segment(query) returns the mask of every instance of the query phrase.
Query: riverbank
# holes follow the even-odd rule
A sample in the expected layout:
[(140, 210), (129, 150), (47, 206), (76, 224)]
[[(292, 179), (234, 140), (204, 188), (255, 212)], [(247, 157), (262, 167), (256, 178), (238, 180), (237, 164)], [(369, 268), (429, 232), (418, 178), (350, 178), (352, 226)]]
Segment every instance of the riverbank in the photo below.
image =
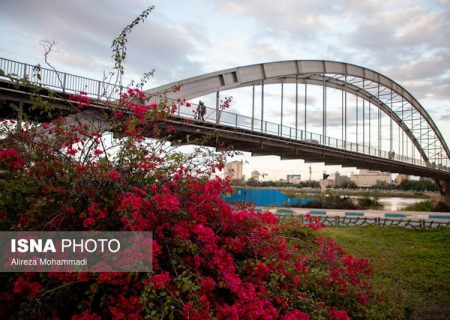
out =
[(301, 189), (293, 188), (279, 188), (277, 189), (285, 193), (290, 197), (300, 198), (307, 197), (312, 197), (320, 195), (349, 196), (356, 196), (376, 198), (396, 197), (397, 198), (413, 198), (426, 199), (435, 198), (439, 197), (439, 194), (435, 192), (413, 192), (393, 190), (384, 190), (362, 189), (324, 189), (326, 190), (319, 189), (305, 188)]

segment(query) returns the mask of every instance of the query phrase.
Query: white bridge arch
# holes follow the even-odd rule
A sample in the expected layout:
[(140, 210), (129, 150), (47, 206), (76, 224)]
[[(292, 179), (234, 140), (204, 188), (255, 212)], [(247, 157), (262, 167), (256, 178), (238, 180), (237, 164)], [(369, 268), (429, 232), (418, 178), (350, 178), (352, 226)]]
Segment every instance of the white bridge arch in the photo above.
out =
[[(183, 98), (188, 100), (215, 93), (237, 88), (259, 85), (292, 83), (299, 84), (309, 84), (338, 89), (359, 97), (377, 107), (394, 121), (412, 142), (427, 166), (436, 166), (447, 168), (449, 165), (450, 151), (441, 133), (432, 119), (424, 108), (415, 97), (395, 81), (375, 71), (359, 66), (341, 62), (318, 60), (294, 60), (290, 61), (271, 62), (233, 68), (210, 73), (178, 81), (145, 91), (156, 98), (162, 94), (170, 99)], [(174, 86), (180, 86), (180, 90), (176, 92), (171, 91)], [(392, 150), (392, 133), (391, 135), (391, 152)], [(296, 103), (296, 110), (298, 103), (298, 97)]]

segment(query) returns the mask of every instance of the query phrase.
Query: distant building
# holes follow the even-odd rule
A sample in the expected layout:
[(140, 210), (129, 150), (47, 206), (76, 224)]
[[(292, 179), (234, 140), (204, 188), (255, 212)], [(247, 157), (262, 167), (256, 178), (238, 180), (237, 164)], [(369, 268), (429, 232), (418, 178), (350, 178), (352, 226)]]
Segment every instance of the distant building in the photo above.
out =
[(398, 175), (395, 180), (395, 184), (398, 185), (400, 185), (402, 181), (407, 181), (409, 180), (409, 176), (407, 175)]
[(254, 181), (259, 181), (260, 175), (259, 171), (255, 170), (251, 172), (251, 179), (256, 180)]
[(350, 177), (342, 175), (337, 171), (335, 173), (328, 175), (329, 176), (325, 179), (324, 184), (325, 187), (339, 187), (345, 183), (350, 181)]
[(391, 184), (392, 183), (391, 174), (389, 173), (377, 171), (372, 171), (360, 169), (360, 173), (358, 174), (352, 174), (351, 179), (352, 183), (353, 181), (357, 186), (362, 187), (370, 187), (374, 185), (378, 182), (385, 182), (389, 184)]
[(299, 174), (288, 174), (287, 177), (287, 183), (292, 184), (300, 184), (301, 180), (301, 175)]
[(231, 180), (243, 180), (243, 176), (242, 169), (243, 166), (241, 161), (234, 161), (227, 163), (224, 168), (224, 173), (226, 178), (227, 177)]

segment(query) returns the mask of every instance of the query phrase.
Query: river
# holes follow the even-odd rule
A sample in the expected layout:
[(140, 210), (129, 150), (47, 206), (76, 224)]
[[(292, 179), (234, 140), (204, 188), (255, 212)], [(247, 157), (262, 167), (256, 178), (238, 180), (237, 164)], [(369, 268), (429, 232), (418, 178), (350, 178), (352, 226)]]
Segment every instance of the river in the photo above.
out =
[(424, 201), (425, 199), (410, 198), (390, 197), (381, 197), (377, 200), (383, 205), (384, 210), (397, 211), (402, 209), (405, 207), (418, 202)]

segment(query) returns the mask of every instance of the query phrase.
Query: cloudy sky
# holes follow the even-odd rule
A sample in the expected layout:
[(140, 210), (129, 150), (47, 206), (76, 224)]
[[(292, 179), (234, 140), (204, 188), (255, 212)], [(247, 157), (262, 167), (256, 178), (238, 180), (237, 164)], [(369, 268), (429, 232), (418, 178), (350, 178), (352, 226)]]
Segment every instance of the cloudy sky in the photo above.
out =
[[(449, 144), (450, 138), (450, 0), (342, 0), (338, 1), (322, 0), (242, 0), (238, 1), (216, 0), (165, 0), (155, 1), (133, 0), (0, 0), (0, 57), (32, 63), (43, 63), (42, 40), (54, 40), (58, 44), (50, 59), (58, 70), (100, 79), (112, 67), (111, 42), (130, 21), (149, 5), (155, 5), (155, 9), (144, 23), (136, 27), (129, 38), (127, 68), (128, 79), (137, 79), (144, 72), (156, 69), (156, 73), (149, 86), (160, 85), (192, 76), (238, 66), (273, 61), (299, 59), (321, 59), (341, 61), (356, 64), (375, 70), (392, 78), (411, 92), (422, 104), (433, 118)], [(255, 169), (270, 174), (269, 178), (281, 178), (287, 173), (300, 173), (306, 178), (308, 169), (301, 161), (278, 161), (277, 157), (245, 158), (249, 162), (245, 167), (246, 174)], [(313, 168), (313, 178), (320, 176), (323, 170), (333, 172), (339, 167), (323, 167), (317, 163)], [(355, 169), (338, 169), (347, 174)]]

